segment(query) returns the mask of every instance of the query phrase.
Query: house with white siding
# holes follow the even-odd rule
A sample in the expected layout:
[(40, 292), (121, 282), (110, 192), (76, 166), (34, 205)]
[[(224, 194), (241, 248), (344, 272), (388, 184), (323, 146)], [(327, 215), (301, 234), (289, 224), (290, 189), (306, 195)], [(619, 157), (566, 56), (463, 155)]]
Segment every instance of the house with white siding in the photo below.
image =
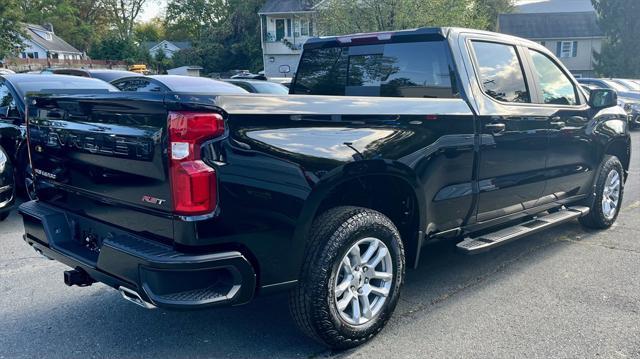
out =
[(163, 52), (166, 58), (172, 58), (175, 53), (181, 50), (189, 49), (192, 47), (191, 42), (185, 41), (177, 41), (163, 40), (158, 42), (147, 42), (143, 45), (145, 45), (150, 55), (154, 57), (159, 53), (157, 52)]
[(40, 25), (28, 24), (24, 24), (24, 29), (27, 37), (23, 39), (23, 45), (19, 57), (23, 59), (47, 59), (70, 60), (80, 60), (84, 57), (83, 53), (56, 35), (51, 24)]
[[(290, 77), (296, 72), (303, 45), (309, 38), (314, 36), (316, 31), (315, 20), (316, 9), (312, 1), (304, 0), (267, 0), (259, 12), (261, 24), (261, 38), (265, 76), (270, 77)], [(281, 72), (283, 67), (291, 69), (289, 74)]]

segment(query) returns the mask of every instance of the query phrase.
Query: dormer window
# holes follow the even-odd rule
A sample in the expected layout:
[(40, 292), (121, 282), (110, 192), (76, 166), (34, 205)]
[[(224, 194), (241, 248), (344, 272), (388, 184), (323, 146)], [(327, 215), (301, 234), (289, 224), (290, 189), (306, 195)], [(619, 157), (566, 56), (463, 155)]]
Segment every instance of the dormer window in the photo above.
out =
[(51, 32), (44, 31), (38, 30), (33, 31), (39, 36), (43, 38), (48, 41), (52, 41), (52, 36)]

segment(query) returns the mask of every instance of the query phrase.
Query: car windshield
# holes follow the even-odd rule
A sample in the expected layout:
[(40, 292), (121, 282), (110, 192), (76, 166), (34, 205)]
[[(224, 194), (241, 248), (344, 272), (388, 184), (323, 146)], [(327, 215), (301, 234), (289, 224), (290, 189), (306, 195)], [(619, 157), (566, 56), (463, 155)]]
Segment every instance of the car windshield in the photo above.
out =
[(46, 90), (106, 90), (115, 92), (119, 91), (117, 88), (103, 81), (95, 79), (71, 76), (55, 75), (49, 75), (44, 74), (37, 76), (33, 76), (22, 78), (14, 77), (12, 82), (20, 96), (24, 97), (27, 92), (36, 92)]
[(90, 72), (91, 77), (102, 80), (107, 82), (111, 82), (121, 78), (133, 76), (137, 76), (138, 74), (132, 72), (126, 71), (98, 71), (94, 72)]
[(205, 93), (228, 94), (247, 94), (247, 91), (237, 86), (227, 83), (207, 78), (198, 77), (165, 75), (163, 76), (149, 76), (161, 82), (172, 91), (179, 92)]
[(258, 93), (271, 94), (289, 94), (289, 89), (282, 85), (274, 83), (266, 82), (252, 82), (253, 87), (257, 90)]

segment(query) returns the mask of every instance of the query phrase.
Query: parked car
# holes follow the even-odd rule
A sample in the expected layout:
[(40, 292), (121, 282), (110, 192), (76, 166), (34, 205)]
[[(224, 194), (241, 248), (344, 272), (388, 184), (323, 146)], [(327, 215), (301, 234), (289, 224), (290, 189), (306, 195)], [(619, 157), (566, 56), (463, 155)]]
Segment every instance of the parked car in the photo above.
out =
[(620, 107), (624, 108), (628, 115), (628, 121), (631, 128), (640, 126), (640, 92), (632, 80), (610, 79), (586, 79), (577, 79), (582, 84), (588, 85), (591, 88), (607, 88), (617, 91), (618, 97), (618, 103)]
[(0, 221), (4, 221), (9, 215), (15, 203), (15, 188), (14, 171), (13, 166), (6, 152), (0, 146)]
[[(624, 111), (618, 107), (615, 90), (595, 89), (587, 99), (568, 70), (542, 45), (526, 40), (489, 32), (451, 28), (433, 28), (384, 33), (311, 39), (306, 42), (290, 96), (205, 94), (186, 80), (170, 95), (158, 92), (43, 96), (35, 95), (29, 99), (29, 140), (39, 199), (20, 206), (25, 223), (25, 241), (38, 251), (73, 268), (65, 273), (65, 284), (84, 286), (99, 281), (119, 290), (124, 298), (145, 308), (192, 309), (243, 304), (258, 295), (287, 291), (294, 320), (307, 335), (332, 348), (354, 347), (372, 338), (384, 327), (394, 311), (407, 269), (418, 266), (422, 244), (444, 238), (458, 239), (457, 249), (466, 254), (480, 253), (519, 238), (577, 218), (585, 227), (607, 229), (616, 221), (629, 168), (631, 143)], [(50, 141), (54, 135), (74, 141)]]
[(173, 75), (155, 75), (153, 76), (139, 76), (123, 78), (112, 82), (113, 85), (122, 91), (133, 92), (159, 92), (163, 93), (170, 92), (194, 92), (224, 94), (245, 94), (249, 92), (239, 87), (225, 82), (202, 77), (196, 77)]
[(619, 97), (640, 100), (640, 92), (631, 89), (625, 85), (611, 79), (584, 78), (579, 78), (578, 81), (579, 83), (597, 87), (597, 88), (610, 89), (617, 91)]
[(224, 81), (242, 88), (247, 91), (251, 93), (274, 94), (284, 95), (289, 93), (289, 89), (281, 84), (260, 80), (254, 80), (232, 79), (227, 79), (222, 81)]
[(124, 77), (137, 76), (138, 74), (134, 72), (117, 70), (101, 69), (87, 69), (65, 68), (56, 68), (50, 69), (43, 70), (43, 73), (52, 74), (58, 74), (75, 76), (84, 77), (94, 78), (102, 80), (106, 82), (111, 82)]
[[(30, 198), (34, 198), (33, 187), (33, 181), (30, 167), (28, 163), (28, 156), (25, 138), (26, 130), (24, 121), (25, 117), (25, 107), (24, 98), (27, 93), (46, 90), (59, 90), (67, 93), (92, 89), (99, 90), (118, 91), (115, 87), (100, 80), (62, 75), (18, 74), (0, 75), (0, 145), (8, 157), (11, 167), (15, 172), (15, 185), (25, 191)], [(0, 202), (2, 202), (2, 196), (0, 192)]]
[(232, 79), (236, 79), (241, 80), (239, 79), (252, 80), (263, 80), (263, 81), (267, 80), (266, 75), (265, 77), (264, 73), (254, 74), (248, 71), (242, 71), (230, 77)]
[(636, 81), (638, 80), (622, 79), (611, 79), (614, 81), (627, 88), (629, 91), (638, 92), (640, 93), (640, 83)]
[(293, 78), (278, 78), (272, 77), (274, 78), (269, 78), (268, 81), (271, 82), (275, 83), (280, 84), (288, 88), (290, 88)]

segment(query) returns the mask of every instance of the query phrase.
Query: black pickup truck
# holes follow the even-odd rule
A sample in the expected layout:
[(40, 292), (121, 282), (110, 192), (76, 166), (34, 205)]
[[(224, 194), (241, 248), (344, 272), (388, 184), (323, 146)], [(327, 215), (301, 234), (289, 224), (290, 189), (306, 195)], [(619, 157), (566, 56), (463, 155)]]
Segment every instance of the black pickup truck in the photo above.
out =
[(467, 254), (477, 253), (570, 220), (579, 219), (588, 228), (610, 228), (618, 215), (630, 161), (630, 140), (624, 111), (617, 106), (615, 91), (594, 89), (588, 99), (572, 76), (550, 52), (538, 44), (518, 38), (466, 29), (437, 28), (313, 39), (306, 44), (290, 95), (207, 95), (195, 93), (88, 93), (79, 95), (36, 94), (29, 99), (28, 126), (29, 147), (39, 200), (21, 204), (26, 242), (38, 252), (74, 268), (64, 273), (65, 284), (85, 286), (98, 281), (118, 289), (126, 299), (147, 308), (193, 309), (246, 303), (256, 296), (288, 290), (292, 316), (304, 332), (332, 348), (347, 348), (365, 342), (381, 330), (394, 311), (407, 269), (418, 265), (422, 244), (439, 239), (459, 239), (458, 249)]

